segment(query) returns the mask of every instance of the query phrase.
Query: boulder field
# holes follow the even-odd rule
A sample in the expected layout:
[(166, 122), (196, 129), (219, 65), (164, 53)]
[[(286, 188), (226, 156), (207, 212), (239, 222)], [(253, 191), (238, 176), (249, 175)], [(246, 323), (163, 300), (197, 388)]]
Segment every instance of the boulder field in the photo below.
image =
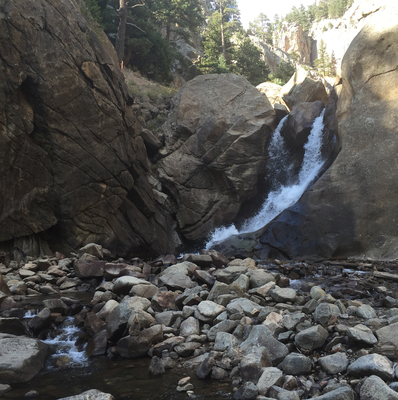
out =
[[(183, 367), (189, 375), (179, 382), (176, 390), (194, 395), (195, 390), (188, 376), (230, 382), (233, 399), (358, 399), (363, 400), (398, 399), (397, 371), (394, 364), (398, 359), (398, 297), (396, 287), (397, 275), (392, 262), (325, 261), (321, 263), (271, 260), (257, 261), (252, 259), (226, 258), (215, 251), (204, 251), (200, 254), (186, 254), (179, 259), (172, 255), (163, 256), (148, 263), (140, 259), (114, 259), (100, 245), (88, 244), (74, 257), (57, 256), (0, 266), (0, 271), (11, 293), (0, 296), (0, 390), (12, 391), (15, 383), (31, 380), (43, 366), (47, 355), (55, 351), (31, 336), (47, 339), (71, 321), (82, 330), (79, 342), (88, 341), (86, 353), (89, 358), (107, 356), (117, 362), (118, 357), (133, 358), (151, 356), (149, 371), (155, 376), (163, 374), (170, 369)], [(93, 390), (71, 398), (113, 399), (112, 395)], [(68, 368), (68, 357), (53, 354), (52, 366)], [(88, 305), (77, 299), (77, 295), (85, 291), (92, 294)], [(22, 318), (28, 311), (34, 311), (30, 319)], [(36, 299), (34, 304), (27, 302), (31, 298)]]

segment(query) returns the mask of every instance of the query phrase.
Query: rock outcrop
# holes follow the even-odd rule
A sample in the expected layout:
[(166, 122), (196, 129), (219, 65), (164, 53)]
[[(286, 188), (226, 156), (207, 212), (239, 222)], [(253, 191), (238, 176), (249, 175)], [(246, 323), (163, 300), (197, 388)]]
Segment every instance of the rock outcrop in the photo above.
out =
[(217, 226), (230, 222), (238, 213), (243, 203), (255, 195), (260, 178), (264, 176), (266, 164), (266, 151), (270, 133), (275, 126), (275, 113), (269, 101), (243, 77), (230, 74), (200, 76), (188, 82), (173, 99), (174, 107), (164, 128), (165, 147), (158, 151), (164, 157), (157, 162), (160, 180), (176, 200), (176, 217), (182, 233), (187, 239), (194, 240), (202, 238)]
[(397, 137), (398, 63), (398, 29), (396, 23), (398, 13), (397, 7), (392, 4), (383, 13), (379, 13), (367, 24), (353, 41), (347, 51), (342, 64), (342, 83), (338, 103), (337, 117), (338, 129), (342, 148), (331, 167), (301, 199), (297, 204), (284, 212), (269, 225), (261, 241), (292, 257), (315, 256), (323, 257), (356, 255), (377, 258), (396, 258), (398, 253), (398, 230), (397, 226), (398, 212), (396, 207), (398, 168), (396, 157), (398, 149)]
[(177, 239), (173, 229), (173, 222), (155, 201), (149, 181), (149, 165), (144, 144), (140, 136), (141, 126), (135, 121), (130, 107), (133, 101), (120, 72), (113, 47), (103, 33), (97, 33), (83, 17), (75, 1), (35, 0), (27, 2), (19, 0), (0, 4), (0, 154), (0, 242), (6, 242), (4, 247), (19, 248), (20, 253), (40, 254), (47, 240), (59, 249), (69, 250), (94, 241), (102, 244), (123, 256), (132, 252), (152, 254), (174, 250)]

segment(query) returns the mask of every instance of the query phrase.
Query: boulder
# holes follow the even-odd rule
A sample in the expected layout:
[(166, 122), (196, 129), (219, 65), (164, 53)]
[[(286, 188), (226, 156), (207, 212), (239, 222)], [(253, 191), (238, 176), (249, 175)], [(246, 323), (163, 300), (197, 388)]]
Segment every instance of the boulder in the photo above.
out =
[(93, 260), (77, 260), (74, 266), (74, 269), (77, 277), (82, 278), (89, 278), (102, 277), (104, 273), (104, 267), (106, 263), (105, 261)]
[(266, 149), (269, 136), (274, 127), (275, 113), (269, 101), (243, 77), (229, 74), (199, 76), (187, 82), (173, 100), (173, 108), (164, 127), (165, 145), (159, 152), (164, 156), (157, 164), (161, 182), (166, 186), (176, 202), (176, 217), (182, 233), (187, 239), (193, 240), (203, 238), (218, 226), (228, 223), (236, 217), (243, 203), (257, 194), (257, 184), (265, 173), (266, 161)]
[(272, 82), (264, 82), (256, 86), (257, 89), (267, 97), (272, 106), (275, 106), (275, 102), (276, 103), (283, 105), (284, 103), (281, 94), (282, 86)]
[(377, 330), (376, 335), (378, 339), (378, 344), (374, 347), (376, 352), (396, 360), (398, 359), (398, 336), (396, 333), (398, 329), (398, 322), (396, 322), (384, 327)]
[(11, 383), (26, 382), (33, 378), (44, 366), (46, 358), (48, 354), (48, 346), (39, 340), (23, 336), (18, 336), (0, 333), (0, 381), (3, 383)]
[(191, 288), (197, 285), (196, 283), (192, 281), (190, 277), (191, 277), (195, 269), (198, 268), (196, 265), (190, 262), (186, 261), (186, 262), (176, 264), (169, 267), (159, 276), (159, 280), (165, 285), (171, 288), (176, 289), (182, 289)]
[(342, 64), (342, 85), (335, 88), (339, 95), (336, 114), (339, 137), (337, 142), (341, 150), (334, 162), (318, 181), (302, 197), (297, 204), (280, 214), (266, 229), (267, 233), (261, 241), (279, 250), (289, 258), (314, 256), (322, 258), (348, 256), (357, 256), (375, 259), (396, 259), (398, 254), (398, 225), (390, 222), (398, 219), (397, 196), (398, 165), (396, 161), (398, 124), (397, 118), (398, 50), (397, 4), (390, 1), (388, 6), (373, 16), (352, 42), (345, 54)]
[(321, 101), (326, 105), (328, 99), (328, 95), (325, 87), (320, 77), (316, 77), (311, 71), (307, 71), (303, 68), (299, 67), (291, 78), (282, 88), (280, 92), (284, 102), (291, 111), (294, 105), (298, 105), (304, 102), (310, 102)]
[(366, 378), (362, 385), (360, 389), (360, 400), (377, 400), (381, 399), (386, 400), (398, 400), (398, 393), (392, 389), (388, 387), (386, 383), (378, 376), (373, 375), (367, 378)]
[(124, 81), (113, 45), (101, 30), (93, 30), (91, 22), (85, 21), (77, 2), (59, 2), (32, 0), (27, 3), (15, 1), (10, 8), (5, 3), (0, 6), (1, 19), (0, 34), (1, 71), (0, 88), (0, 187), (8, 189), (2, 194), (2, 205), (0, 223), (0, 242), (8, 241), (7, 245), (20, 257), (19, 251), (29, 255), (51, 254), (49, 247), (39, 234), (51, 230), (47, 236), (52, 246), (65, 253), (92, 242), (114, 249), (119, 255), (149, 255), (174, 251), (178, 237), (175, 233), (171, 216), (156, 202), (150, 182), (149, 162), (144, 143), (140, 135), (141, 126), (135, 119), (131, 106), (133, 99)]

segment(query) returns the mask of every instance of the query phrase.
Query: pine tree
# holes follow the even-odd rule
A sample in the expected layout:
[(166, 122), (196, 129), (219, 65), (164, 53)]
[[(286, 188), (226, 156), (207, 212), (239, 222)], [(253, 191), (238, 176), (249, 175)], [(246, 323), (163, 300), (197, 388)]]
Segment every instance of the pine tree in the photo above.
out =
[(263, 41), (266, 41), (267, 35), (270, 25), (270, 21), (268, 17), (264, 14), (260, 13), (256, 19), (252, 22), (249, 23), (249, 28), (252, 34), (257, 37)]
[(256, 86), (261, 83), (266, 81), (268, 79), (269, 69), (263, 60), (261, 60), (261, 53), (259, 49), (253, 44), (249, 38), (245, 38), (236, 51), (236, 72), (241, 75), (243, 75), (252, 85)]

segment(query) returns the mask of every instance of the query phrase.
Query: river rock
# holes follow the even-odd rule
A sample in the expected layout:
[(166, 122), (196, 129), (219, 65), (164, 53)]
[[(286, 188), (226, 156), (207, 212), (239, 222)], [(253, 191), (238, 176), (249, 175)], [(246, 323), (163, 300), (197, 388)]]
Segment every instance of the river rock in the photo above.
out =
[(389, 325), (385, 327), (381, 328), (376, 331), (376, 335), (378, 339), (378, 343), (375, 347), (375, 351), (393, 359), (398, 359), (398, 336), (396, 333), (398, 330), (398, 322)]
[(196, 369), (196, 376), (200, 379), (204, 379), (209, 376), (211, 372), (213, 367), (217, 364), (216, 363), (215, 359), (211, 355), (207, 355), (205, 359), (199, 365)]
[[(55, 3), (32, 0), (25, 4), (13, 2), (13, 7), (1, 7), (3, 22), (0, 36), (4, 38), (0, 51), (4, 56), (0, 69), (7, 72), (11, 62), (13, 73), (6, 73), (0, 84), (0, 111), (2, 126), (10, 133), (1, 136), (0, 148), (9, 156), (0, 158), (0, 187), (10, 188), (2, 199), (3, 208), (0, 223), (0, 242), (10, 241), (11, 248), (18, 247), (27, 255), (51, 254), (47, 243), (38, 234), (52, 228), (49, 238), (58, 249), (73, 250), (89, 242), (99, 243), (108, 248), (117, 248), (120, 255), (173, 252), (179, 240), (168, 212), (158, 205), (152, 190), (149, 161), (143, 140), (140, 135), (141, 127), (131, 109), (133, 99), (125, 83), (114, 47), (101, 30), (94, 30), (82, 15), (78, 3), (65, 1)], [(16, 189), (11, 189), (14, 182), (21, 182)], [(33, 18), (35, 23), (25, 24), (28, 18)], [(12, 121), (12, 125), (5, 125), (3, 121)]]
[(147, 285), (151, 284), (147, 281), (135, 277), (129, 276), (123, 276), (116, 279), (113, 286), (113, 292), (117, 294), (128, 294), (134, 285)]
[(315, 300), (318, 300), (327, 295), (326, 294), (326, 293), (321, 287), (317, 286), (313, 286), (312, 288), (311, 286), (310, 294), (311, 298)]
[(266, 349), (270, 359), (274, 365), (278, 365), (286, 357), (289, 352), (288, 348), (282, 343), (275, 339), (272, 335), (271, 331), (266, 327), (262, 325), (255, 325), (251, 330), (246, 340), (241, 343), (240, 348), (243, 351), (247, 354), (251, 352), (254, 347), (263, 347)]
[(253, 400), (257, 398), (259, 391), (257, 386), (252, 382), (245, 382), (234, 394), (234, 400)]
[(265, 156), (267, 140), (274, 125), (275, 113), (268, 99), (242, 77), (230, 74), (199, 76), (189, 81), (173, 99), (173, 110), (163, 128), (165, 137), (165, 147), (159, 150), (163, 157), (157, 164), (161, 180), (173, 195), (177, 205), (177, 220), (183, 235), (187, 238), (193, 240), (204, 237), (216, 227), (231, 221), (237, 214), (243, 202), (256, 194), (257, 181), (265, 171)]
[(322, 325), (326, 325), (332, 316), (338, 316), (340, 315), (340, 311), (339, 309), (336, 305), (332, 304), (325, 303), (321, 303), (316, 308), (314, 313), (314, 317), (315, 321), (321, 323)]
[(26, 382), (33, 378), (44, 366), (48, 351), (48, 346), (40, 341), (35, 339), (24, 336), (17, 336), (8, 334), (0, 333), (0, 379), (2, 383), (9, 383)]
[(229, 333), (225, 332), (218, 332), (216, 335), (214, 347), (215, 352), (216, 351), (224, 351), (234, 347), (237, 347), (239, 343), (238, 339), (233, 335)]
[(107, 318), (114, 308), (118, 306), (119, 304), (116, 300), (110, 299), (112, 300), (108, 300), (97, 314), (97, 316), (104, 320), (108, 319)]
[(268, 391), (273, 385), (277, 385), (281, 382), (283, 375), (282, 370), (281, 372), (278, 368), (272, 367), (265, 367), (264, 370), (257, 383), (258, 390), (260, 395), (266, 395)]
[(334, 375), (336, 374), (345, 372), (348, 366), (349, 362), (346, 354), (338, 352), (338, 353), (333, 354), (319, 358), (318, 361), (324, 371), (328, 374)]
[(74, 269), (77, 277), (84, 279), (85, 278), (89, 278), (102, 277), (104, 273), (104, 267), (106, 263), (105, 261), (93, 260), (77, 260), (74, 266)]
[(98, 332), (92, 337), (91, 337), (87, 344), (86, 350), (86, 354), (89, 356), (94, 356), (107, 354), (106, 353), (108, 341), (107, 338), (107, 334), (106, 330), (102, 330)]
[(115, 398), (110, 394), (102, 392), (96, 389), (91, 389), (89, 390), (84, 392), (78, 395), (61, 398), (57, 399), (60, 400), (115, 400)]
[(204, 316), (212, 319), (216, 318), (219, 314), (225, 310), (225, 307), (217, 304), (211, 301), (201, 301), (198, 306), (198, 311)]
[(124, 337), (117, 342), (117, 350), (119, 354), (123, 357), (128, 358), (136, 358), (144, 356), (148, 351), (152, 345), (163, 340), (163, 333), (161, 325), (155, 325), (147, 329), (142, 330), (138, 335), (132, 336), (128, 336)]
[(261, 269), (258, 269), (250, 271), (250, 287), (253, 288), (257, 288), (266, 284), (270, 282), (275, 282), (275, 279), (273, 275)]
[(260, 92), (265, 94), (272, 105), (275, 106), (275, 102), (281, 105), (284, 103), (280, 94), (282, 87), (282, 86), (272, 82), (264, 82), (256, 86), (256, 87)]
[(200, 347), (201, 347), (201, 343), (195, 342), (190, 342), (186, 343), (183, 343), (174, 347), (174, 351), (180, 356), (182, 357), (186, 357), (191, 356), (194, 352), (194, 351)]
[(285, 358), (282, 363), (278, 367), (287, 375), (304, 375), (309, 374), (312, 368), (312, 360), (302, 354), (296, 353), (289, 353)]
[(305, 350), (311, 350), (322, 347), (326, 341), (328, 333), (322, 326), (318, 325), (301, 331), (295, 336), (295, 342), (296, 346)]
[(56, 313), (60, 313), (65, 316), (68, 312), (68, 306), (60, 299), (45, 299), (44, 301), (43, 299), (43, 303), (46, 308), (49, 308), (51, 312)]
[(237, 313), (242, 313), (242, 312), (246, 315), (250, 317), (258, 315), (262, 307), (258, 304), (248, 299), (242, 298), (238, 298), (233, 300), (226, 306), (228, 312), (232, 314)]
[(194, 264), (186, 261), (186, 262), (176, 264), (167, 268), (160, 276), (159, 279), (163, 284), (171, 288), (176, 289), (182, 289), (191, 288), (196, 286), (197, 284), (192, 281), (190, 277), (193, 273), (197, 266)]
[(25, 336), (29, 336), (29, 332), (23, 322), (19, 320), (19, 319), (15, 317), (5, 318), (0, 317), (0, 333), (6, 333), (18, 336), (24, 335)]
[(362, 376), (377, 375), (383, 379), (388, 380), (393, 378), (394, 374), (390, 361), (385, 357), (379, 354), (369, 354), (359, 358), (348, 366), (348, 373), (355, 376)]
[(381, 399), (386, 400), (398, 400), (398, 393), (387, 386), (387, 385), (379, 376), (373, 375), (367, 378), (366, 378), (362, 385), (360, 389), (360, 400), (377, 400)]
[(364, 305), (359, 306), (356, 311), (357, 316), (361, 318), (369, 319), (373, 318), (377, 318), (377, 315), (375, 311), (371, 306), (367, 305), (364, 304)]
[(186, 337), (200, 333), (200, 328), (199, 321), (195, 318), (191, 316), (182, 322), (180, 328), (180, 335)]
[(11, 296), (11, 292), (2, 275), (0, 273), (0, 291), (4, 293), (5, 295), (10, 296)]
[(147, 298), (148, 299), (152, 299), (159, 291), (159, 290), (156, 285), (150, 284), (137, 284), (139, 285), (134, 285), (131, 289), (129, 293), (130, 295), (134, 296), (134, 295)]
[(310, 400), (355, 400), (355, 395), (353, 390), (349, 387), (341, 387), (316, 397), (309, 399)]
[(241, 358), (239, 368), (241, 377), (244, 381), (248, 381), (257, 382), (262, 373), (263, 367), (272, 367), (272, 363), (266, 350), (265, 347), (254, 347), (251, 352), (245, 355)]
[(290, 288), (285, 288), (275, 287), (270, 293), (272, 298), (277, 302), (293, 302), (296, 300), (297, 294), (295, 290)]
[(346, 332), (347, 336), (351, 339), (357, 341), (363, 342), (372, 345), (378, 342), (376, 338), (373, 334), (371, 329), (370, 329), (366, 326), (362, 324), (361, 324), (356, 325), (356, 326), (348, 328)]
[(228, 319), (220, 322), (215, 325), (209, 329), (208, 333), (207, 331), (207, 336), (210, 341), (214, 341), (216, 337), (216, 335), (220, 332), (225, 332), (230, 333), (239, 325), (239, 321), (235, 321), (231, 320)]

